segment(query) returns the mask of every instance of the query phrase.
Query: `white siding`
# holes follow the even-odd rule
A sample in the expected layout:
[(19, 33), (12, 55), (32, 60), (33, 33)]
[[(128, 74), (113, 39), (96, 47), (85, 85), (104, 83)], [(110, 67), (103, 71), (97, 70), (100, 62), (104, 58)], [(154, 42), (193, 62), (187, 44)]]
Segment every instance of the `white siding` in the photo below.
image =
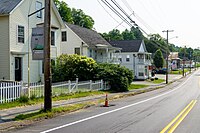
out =
[[(61, 42), (61, 48), (62, 46), (61, 53), (66, 54), (66, 53), (69, 54), (74, 54), (75, 52), (74, 48), (75, 49), (76, 48), (80, 48), (82, 44), (83, 40), (78, 37), (71, 29), (67, 27), (67, 28), (62, 31), (67, 31), (67, 41), (65, 42)], [(83, 54), (87, 56), (87, 48), (84, 48), (83, 50)]]
[(8, 80), (9, 78), (10, 80), (9, 69), (10, 62), (9, 55), (9, 17), (7, 16), (0, 16), (0, 79), (3, 79), (4, 78)]
[[(41, 25), (39, 26), (43, 26), (44, 20), (44, 9), (42, 12), (42, 18), (37, 18), (36, 14), (30, 17), (29, 20), (29, 26), (28, 23), (28, 14), (30, 14), (36, 11), (36, 1), (38, 1), (42, 3), (42, 7), (44, 7), (44, 0), (24, 0), (13, 12), (10, 16), (10, 37), (11, 35), (10, 44), (10, 51), (20, 52), (23, 53), (27, 53), (23, 55), (16, 55), (18, 54), (11, 55), (10, 60), (11, 58), (11, 64), (13, 63), (14, 57), (20, 56), (23, 60), (23, 80), (24, 82), (28, 82), (28, 52), (29, 50), (30, 52), (30, 82), (37, 82), (41, 80), (40, 76), (42, 71), (41, 72), (42, 67), (41, 62), (43, 61), (32, 60), (31, 49), (31, 48), (28, 50), (28, 44), (30, 47), (31, 35), (31, 30), (39, 24)], [(55, 58), (62, 53), (60, 51), (61, 31), (61, 25), (57, 19), (58, 19), (55, 14), (53, 8), (52, 10), (52, 14), (51, 21), (52, 27), (57, 27), (53, 29), (55, 31), (56, 35), (56, 46), (51, 47), (51, 58)], [(25, 43), (23, 44), (17, 42), (17, 28), (18, 24), (25, 27)], [(13, 65), (10, 65), (10, 70), (11, 80), (14, 80), (14, 69)]]

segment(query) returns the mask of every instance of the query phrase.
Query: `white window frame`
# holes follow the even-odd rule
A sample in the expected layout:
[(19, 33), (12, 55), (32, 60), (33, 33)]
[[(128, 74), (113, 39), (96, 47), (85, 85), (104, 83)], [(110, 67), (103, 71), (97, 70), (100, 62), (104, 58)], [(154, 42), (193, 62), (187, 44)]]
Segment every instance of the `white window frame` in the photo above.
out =
[[(38, 1), (36, 1), (36, 6), (35, 7), (36, 11), (42, 9), (42, 2)], [(43, 14), (42, 15), (42, 10), (36, 13), (36, 17), (41, 19)], [(39, 6), (40, 4), (40, 8)]]
[[(62, 42), (66, 42), (67, 40), (67, 31), (61, 31), (61, 40)], [(63, 40), (63, 33), (66, 33), (65, 40)]]
[[(19, 25), (17, 25), (17, 43), (19, 43), (24, 44), (25, 42), (25, 26)], [(24, 31), (23, 30), (23, 34), (22, 37), (19, 33), (19, 27), (22, 27)], [(19, 42), (19, 35), (22, 39), (23, 37), (23, 42)]]
[[(56, 46), (56, 31), (52, 30), (51, 31), (51, 40), (52, 38), (52, 32), (54, 32), (54, 45), (52, 45), (52, 44), (51, 42), (51, 46), (53, 46), (53, 47)], [(52, 40), (50, 41), (52, 42)]]
[(130, 62), (130, 55), (127, 55), (126, 58), (126, 62)]

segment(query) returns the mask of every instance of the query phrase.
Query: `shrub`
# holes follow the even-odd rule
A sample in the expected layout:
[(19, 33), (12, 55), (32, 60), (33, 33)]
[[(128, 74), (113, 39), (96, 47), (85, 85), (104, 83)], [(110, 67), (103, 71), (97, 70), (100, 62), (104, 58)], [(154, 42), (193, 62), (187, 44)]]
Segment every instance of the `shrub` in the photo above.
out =
[(75, 55), (69, 55), (63, 54), (57, 58), (55, 66), (54, 66), (52, 71), (53, 75), (53, 82), (61, 81), (74, 80), (77, 78), (79, 78), (79, 80), (91, 80), (93, 79), (96, 72), (97, 64), (92, 58), (89, 58), (85, 56)]
[(111, 90), (119, 92), (128, 91), (128, 88), (131, 83), (133, 80), (133, 75), (132, 71), (131, 71), (128, 69), (119, 65), (113, 64), (99, 64), (98, 67), (97, 73), (96, 77), (99, 79), (103, 79), (104, 81), (108, 81), (111, 87)]
[(22, 96), (17, 100), (21, 103), (28, 103), (29, 102), (29, 98), (26, 96)]

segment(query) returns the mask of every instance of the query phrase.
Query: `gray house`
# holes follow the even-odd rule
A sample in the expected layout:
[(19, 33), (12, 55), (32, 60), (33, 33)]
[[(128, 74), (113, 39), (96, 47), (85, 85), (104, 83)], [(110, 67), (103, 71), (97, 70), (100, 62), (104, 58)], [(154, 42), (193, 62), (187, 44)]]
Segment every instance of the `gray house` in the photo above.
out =
[(150, 71), (151, 61), (151, 53), (148, 53), (146, 49), (146, 47), (143, 40), (124, 40), (122, 41), (112, 41), (108, 42), (114, 47), (118, 47), (121, 48), (121, 52), (116, 52), (114, 56), (119, 60), (121, 65), (124, 66), (133, 71), (134, 77), (135, 79), (139, 79), (142, 80), (146, 79), (150, 77), (151, 69)]

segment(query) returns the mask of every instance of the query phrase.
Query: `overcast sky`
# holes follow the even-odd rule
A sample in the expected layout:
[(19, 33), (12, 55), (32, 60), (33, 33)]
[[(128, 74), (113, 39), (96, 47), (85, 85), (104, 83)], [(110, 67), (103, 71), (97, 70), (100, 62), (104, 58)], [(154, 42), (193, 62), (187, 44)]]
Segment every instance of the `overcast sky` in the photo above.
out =
[[(116, 0), (120, 5), (129, 15), (132, 14), (131, 10), (133, 10), (136, 16), (132, 15), (131, 18), (143, 29), (149, 34), (159, 33), (162, 37), (166, 38), (166, 33), (161, 32), (164, 30), (175, 30), (169, 33), (169, 42), (174, 44), (178, 46), (185, 46), (195, 48), (200, 47), (200, 0)], [(95, 22), (94, 28), (99, 32), (103, 33), (104, 32), (108, 32), (115, 28), (122, 21), (119, 17), (112, 13), (112, 11), (106, 7), (107, 6), (100, 1), (102, 0), (64, 0), (71, 8), (73, 7), (77, 9), (82, 9), (85, 13), (93, 18)], [(129, 29), (131, 28), (127, 24), (123, 23), (123, 24), (116, 28), (122, 31), (126, 28)], [(130, 6), (125, 5), (126, 1)], [(108, 11), (112, 16), (112, 17), (107, 13)], [(109, 1), (111, 4), (111, 0), (106, 0)], [(179, 38), (175, 38), (176, 35)], [(104, 7), (106, 10), (105, 12)]]

